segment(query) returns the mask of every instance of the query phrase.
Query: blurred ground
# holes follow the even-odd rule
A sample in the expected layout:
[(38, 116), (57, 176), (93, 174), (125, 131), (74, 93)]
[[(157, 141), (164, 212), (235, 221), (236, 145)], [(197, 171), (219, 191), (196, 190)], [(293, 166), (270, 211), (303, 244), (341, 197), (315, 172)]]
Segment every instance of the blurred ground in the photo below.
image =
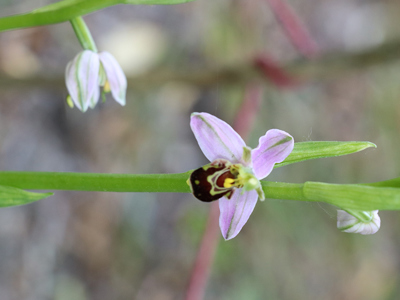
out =
[[(245, 84), (214, 84), (208, 87), (168, 80), (155, 86), (130, 84), (126, 107), (121, 107), (111, 99), (85, 114), (66, 105), (67, 90), (62, 84), (49, 88), (45, 78), (62, 80), (65, 66), (81, 49), (68, 23), (0, 33), (0, 170), (10, 170), (142, 173), (183, 172), (206, 163), (189, 128), (189, 116), (192, 111), (207, 111), (232, 123), (245, 89)], [(138, 194), (57, 192), (54, 196), (30, 205), (0, 210), (0, 298), (4, 300), (75, 299), (148, 299), (165, 300), (182, 298), (206, 220), (208, 207), (187, 194)], [(205, 299), (352, 299), (399, 299), (400, 220), (397, 212), (381, 212), (382, 228), (374, 236), (356, 236), (337, 231), (335, 209), (326, 205), (289, 201), (268, 200), (259, 204), (237, 239), (220, 244)], [(379, 148), (346, 157), (311, 161), (276, 169), (267, 180), (299, 182), (310, 180), (343, 183), (371, 182), (397, 177), (400, 166), (400, 121), (400, 62), (395, 62), (366, 70), (338, 75), (330, 80), (313, 80), (296, 89), (284, 90), (265, 83), (262, 105), (248, 143), (255, 148), (259, 137), (269, 128), (279, 128), (292, 134), (296, 141), (321, 140), (358, 140), (375, 142)], [(116, 6), (84, 17), (100, 49), (113, 52), (129, 76), (160, 69), (202, 69), (243, 61), (256, 53), (267, 53), (282, 64), (300, 58), (263, 0), (198, 0), (191, 3), (173, 6)], [(353, 53), (399, 38), (400, 5), (394, 1), (294, 0), (289, 2), (302, 18), (324, 54), (338, 52)], [(0, 2), (0, 16), (23, 12), (44, 5), (46, 1), (4, 1)], [(1, 83), (2, 79), (20, 82), (13, 87)], [(34, 78), (42, 79), (32, 84)]]

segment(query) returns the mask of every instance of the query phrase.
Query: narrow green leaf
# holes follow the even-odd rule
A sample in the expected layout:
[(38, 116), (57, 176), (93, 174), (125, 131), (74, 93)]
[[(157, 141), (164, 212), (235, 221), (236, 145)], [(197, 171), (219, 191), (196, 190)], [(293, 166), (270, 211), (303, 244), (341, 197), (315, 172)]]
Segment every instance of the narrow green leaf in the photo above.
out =
[(279, 167), (294, 163), (301, 162), (306, 160), (339, 156), (350, 154), (361, 151), (367, 148), (373, 147), (376, 148), (376, 145), (370, 142), (348, 142), (326, 141), (322, 141), (318, 142), (303, 142), (295, 143), (294, 148), (291, 154), (281, 163), (277, 163), (274, 168)]
[(5, 186), (0, 186), (0, 207), (4, 207), (17, 206), (27, 204), (39, 200), (43, 199), (49, 196), (53, 195), (53, 193), (36, 193), (30, 192), (13, 187)]
[(0, 18), (0, 31), (46, 25), (68, 21), (76, 17), (82, 16), (107, 7), (119, 4), (140, 4), (144, 5), (167, 4), (177, 4), (195, 1), (193, 0), (64, 0), (36, 9), (32, 12)]
[(332, 184), (316, 182), (305, 182), (303, 189), (303, 194), (308, 201), (316, 201), (329, 203), (345, 209), (350, 209), (366, 211), (379, 210), (400, 210), (400, 189), (391, 187), (377, 187), (365, 185), (351, 184)]
[(377, 187), (391, 187), (400, 188), (400, 177), (399, 177), (392, 179), (388, 180), (371, 183), (368, 183), (362, 185), (367, 185)]

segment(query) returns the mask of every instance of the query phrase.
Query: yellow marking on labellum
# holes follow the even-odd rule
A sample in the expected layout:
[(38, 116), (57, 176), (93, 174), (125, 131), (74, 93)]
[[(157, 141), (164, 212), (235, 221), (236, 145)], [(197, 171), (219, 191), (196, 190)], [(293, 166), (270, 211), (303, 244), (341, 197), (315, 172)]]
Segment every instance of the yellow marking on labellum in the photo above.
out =
[(226, 193), (230, 187), (228, 188), (227, 189), (224, 185), (224, 188), (218, 186), (217, 181), (220, 176), (224, 173), (228, 171), (229, 171), (229, 167), (221, 170), (217, 171), (211, 175), (208, 176), (207, 179), (211, 186), (210, 194), (214, 196), (220, 194)]
[(218, 159), (209, 164), (202, 167), (192, 172), (187, 182), (191, 190), (195, 197), (204, 202), (209, 202), (217, 200), (222, 197), (231, 198), (236, 189), (243, 189), (242, 194), (248, 191), (255, 190), (262, 201), (265, 197), (260, 182), (255, 176), (251, 168), (238, 164), (233, 164), (226, 160), (222, 159)]
[(224, 188), (230, 188), (234, 186), (235, 182), (235, 180), (231, 178), (226, 178), (224, 182)]
[(226, 165), (230, 166), (231, 162), (221, 159), (215, 161), (192, 172), (187, 182), (194, 196), (200, 200), (204, 202), (209, 202), (217, 200), (225, 195), (228, 199), (232, 196), (233, 190), (232, 192), (233, 187), (228, 188), (224, 188), (224, 183), (225, 179), (229, 177), (232, 178), (233, 176), (230, 172), (230, 168)]

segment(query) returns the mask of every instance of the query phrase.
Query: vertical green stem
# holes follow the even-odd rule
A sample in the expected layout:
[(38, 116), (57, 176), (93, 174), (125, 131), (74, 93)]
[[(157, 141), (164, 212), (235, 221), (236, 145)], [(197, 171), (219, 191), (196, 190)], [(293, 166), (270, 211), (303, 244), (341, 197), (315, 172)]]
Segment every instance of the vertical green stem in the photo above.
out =
[(79, 41), (82, 46), (85, 50), (90, 50), (96, 52), (98, 51), (94, 41), (90, 32), (87, 26), (82, 17), (79, 16), (74, 18), (70, 20), (70, 22)]

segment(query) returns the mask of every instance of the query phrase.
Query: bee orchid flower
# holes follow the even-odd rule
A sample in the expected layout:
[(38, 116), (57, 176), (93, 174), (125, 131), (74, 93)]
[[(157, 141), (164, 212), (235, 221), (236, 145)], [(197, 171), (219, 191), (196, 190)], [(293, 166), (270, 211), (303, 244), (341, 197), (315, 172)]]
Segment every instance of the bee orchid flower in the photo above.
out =
[(119, 103), (124, 106), (126, 101), (127, 80), (120, 66), (114, 57), (109, 52), (102, 52), (98, 53), (90, 50), (84, 50), (77, 55), (67, 66), (65, 75), (67, 88), (71, 99), (77, 108), (84, 112), (90, 107), (94, 108), (100, 97), (100, 87), (103, 87), (103, 93), (111, 92), (114, 99)]
[(192, 130), (203, 153), (211, 163), (192, 172), (188, 182), (195, 197), (202, 201), (208, 202), (219, 200), (220, 215), (219, 222), (221, 231), (225, 241), (234, 238), (240, 231), (249, 218), (259, 198), (264, 201), (264, 193), (261, 186), (260, 181), (270, 174), (275, 164), (283, 161), (291, 152), (294, 146), (294, 141), (292, 136), (282, 130), (272, 129), (259, 139), (259, 145), (254, 149), (249, 148), (240, 136), (230, 125), (214, 116), (207, 113), (192, 113), (190, 125)]

